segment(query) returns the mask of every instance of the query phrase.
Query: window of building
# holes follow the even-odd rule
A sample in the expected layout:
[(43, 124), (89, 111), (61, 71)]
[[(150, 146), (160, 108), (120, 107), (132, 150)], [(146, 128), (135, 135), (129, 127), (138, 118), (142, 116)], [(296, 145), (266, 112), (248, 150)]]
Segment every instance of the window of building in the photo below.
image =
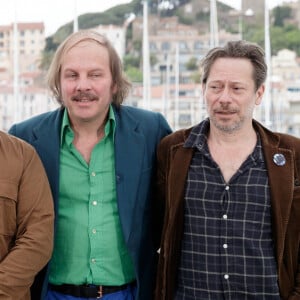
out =
[(190, 108), (190, 103), (188, 102), (179, 102), (179, 109), (184, 110), (189, 110)]
[(196, 41), (194, 44), (194, 48), (195, 50), (199, 50), (203, 48), (203, 43), (200, 41)]
[(170, 43), (168, 42), (163, 42), (161, 48), (161, 50), (166, 51), (170, 50)]
[(182, 126), (186, 126), (191, 124), (191, 115), (189, 114), (180, 114), (179, 117), (179, 125)]
[(150, 50), (155, 51), (157, 50), (156, 44), (154, 42), (150, 42), (149, 46), (150, 48)]
[(180, 41), (179, 44), (179, 49), (182, 50), (187, 50), (188, 48), (187, 43), (183, 41)]

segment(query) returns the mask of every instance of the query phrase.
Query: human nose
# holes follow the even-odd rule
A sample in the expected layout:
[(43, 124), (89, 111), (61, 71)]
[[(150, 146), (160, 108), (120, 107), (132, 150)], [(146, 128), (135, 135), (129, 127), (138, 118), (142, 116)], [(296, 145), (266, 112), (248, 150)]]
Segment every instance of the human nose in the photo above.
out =
[(232, 101), (232, 98), (231, 93), (229, 87), (225, 86), (221, 92), (219, 96), (219, 101), (222, 102), (228, 102)]
[(90, 86), (90, 82), (88, 78), (89, 77), (84, 76), (80, 76), (77, 81), (76, 89), (79, 91), (89, 90), (91, 88)]

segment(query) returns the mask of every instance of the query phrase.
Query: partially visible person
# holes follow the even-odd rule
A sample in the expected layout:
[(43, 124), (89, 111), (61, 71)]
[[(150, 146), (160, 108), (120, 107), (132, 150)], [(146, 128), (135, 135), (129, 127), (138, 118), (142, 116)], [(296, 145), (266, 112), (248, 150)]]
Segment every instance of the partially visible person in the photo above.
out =
[(48, 276), (38, 278), (32, 290), (35, 299), (49, 300), (58, 299), (78, 300), (83, 299), (124, 300), (149, 300), (153, 298), (157, 255), (155, 241), (160, 233), (153, 231), (153, 188), (156, 165), (156, 151), (159, 141), (172, 131), (161, 114), (123, 105), (131, 85), (124, 76), (120, 59), (112, 45), (102, 34), (89, 30), (83, 30), (70, 35), (58, 48), (49, 70), (48, 81), (50, 89), (61, 106), (58, 110), (40, 115), (13, 126), (9, 132), (33, 144), (40, 156), (46, 169), (53, 193), (56, 213), (56, 226), (54, 252), (48, 268)]
[(31, 300), (30, 289), (36, 275), (46, 264), (50, 258), (53, 246), (53, 223), (54, 219), (53, 202), (49, 183), (44, 169), (39, 157), (33, 147), (26, 143), (4, 132), (0, 131), (0, 164), (1, 168), (0, 177), (0, 300)]
[(264, 52), (258, 45), (244, 41), (235, 41), (210, 50), (202, 61), (202, 81), (203, 97), (207, 107), (208, 118), (191, 128), (178, 131), (163, 139), (158, 149), (159, 198), (165, 209), (165, 216), (159, 261), (155, 300), (185, 300), (204, 299), (259, 300), (300, 299), (300, 139), (286, 134), (272, 132), (253, 118), (254, 108), (261, 103), (264, 94), (267, 69)]

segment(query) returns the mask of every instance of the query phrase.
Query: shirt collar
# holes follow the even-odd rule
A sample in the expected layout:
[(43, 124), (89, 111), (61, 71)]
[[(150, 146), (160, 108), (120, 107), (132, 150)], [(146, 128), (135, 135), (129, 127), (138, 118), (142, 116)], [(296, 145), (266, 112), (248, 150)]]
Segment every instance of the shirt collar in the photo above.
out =
[(184, 144), (184, 147), (189, 148), (197, 148), (200, 150), (206, 145), (207, 141), (208, 132), (210, 127), (209, 119), (208, 118), (204, 120), (204, 121), (193, 127), (187, 139)]
[[(201, 151), (202, 150), (207, 148), (204, 147), (208, 147), (207, 142), (208, 134), (210, 126), (209, 118), (206, 118), (204, 121), (193, 127), (186, 141), (185, 142), (183, 147), (188, 148), (196, 148)], [(260, 136), (258, 132), (256, 132), (257, 136), (257, 142), (254, 150), (250, 157), (252, 157), (254, 161), (264, 161), (264, 157), (262, 149), (262, 145)]]
[[(114, 141), (116, 125), (115, 115), (111, 104), (109, 108), (109, 109), (107, 122), (106, 122), (104, 130), (105, 136), (107, 136), (111, 133), (112, 133), (113, 141)], [(72, 132), (73, 134), (73, 131), (70, 125), (70, 122), (67, 110), (65, 107), (63, 115), (61, 129), (60, 142), (61, 146), (65, 140), (67, 132)]]

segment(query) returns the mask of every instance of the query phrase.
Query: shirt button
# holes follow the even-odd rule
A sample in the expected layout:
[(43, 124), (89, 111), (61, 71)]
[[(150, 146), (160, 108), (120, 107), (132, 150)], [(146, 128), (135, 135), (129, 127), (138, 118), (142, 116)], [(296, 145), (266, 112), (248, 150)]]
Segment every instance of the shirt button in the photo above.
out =
[(97, 205), (97, 201), (94, 200), (92, 203), (93, 206), (96, 206)]
[(95, 172), (91, 172), (91, 176), (95, 177), (96, 175), (96, 173)]
[(226, 249), (228, 248), (228, 245), (227, 244), (223, 244), (223, 248)]
[(225, 189), (227, 192), (229, 190), (229, 186), (226, 186)]
[(96, 261), (96, 259), (94, 258), (90, 260), (92, 261), (90, 262), (95, 263)]
[(227, 219), (227, 215), (225, 213), (223, 216), (223, 219)]
[(97, 232), (96, 229), (93, 229), (92, 232), (94, 234)]
[(224, 277), (224, 279), (228, 280), (229, 279), (229, 275), (227, 274), (225, 274)]

